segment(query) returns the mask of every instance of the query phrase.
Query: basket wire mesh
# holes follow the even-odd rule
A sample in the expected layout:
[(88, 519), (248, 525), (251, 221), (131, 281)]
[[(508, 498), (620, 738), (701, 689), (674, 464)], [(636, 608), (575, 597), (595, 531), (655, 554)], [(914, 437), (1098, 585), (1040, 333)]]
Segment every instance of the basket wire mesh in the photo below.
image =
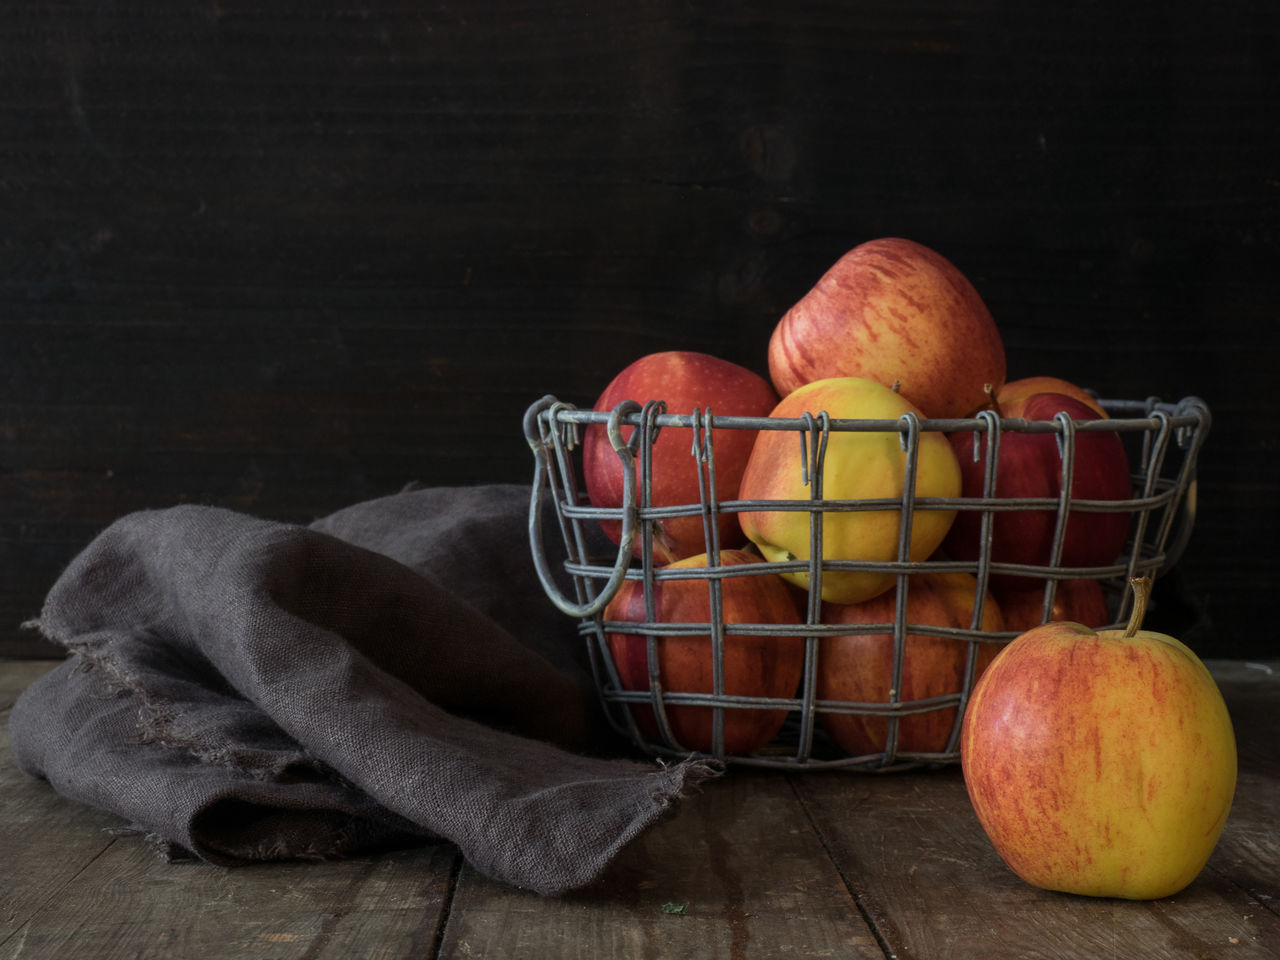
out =
[[(734, 764), (792, 769), (840, 768), (891, 771), (957, 762), (960, 723), (976, 678), (979, 643), (1008, 643), (1018, 631), (982, 631), (984, 601), (992, 574), (1031, 577), (1043, 582), (1042, 619), (1048, 619), (1061, 581), (1092, 578), (1111, 590), (1115, 627), (1127, 619), (1131, 596), (1122, 586), (1135, 576), (1156, 578), (1171, 568), (1184, 550), (1194, 521), (1196, 460), (1211, 423), (1207, 404), (1193, 396), (1171, 404), (1158, 400), (1101, 400), (1109, 418), (1076, 422), (1063, 413), (1050, 422), (1007, 419), (985, 410), (968, 419), (924, 420), (909, 412), (897, 420), (840, 420), (818, 411), (795, 418), (718, 417), (710, 409), (670, 415), (661, 401), (625, 402), (610, 412), (580, 410), (549, 395), (529, 406), (523, 427), (536, 461), (528, 532), (534, 560), (544, 590), (559, 609), (578, 620), (608, 721), (647, 753), (660, 757), (711, 756)], [(724, 579), (786, 572), (808, 574), (803, 626), (771, 623), (732, 623), (732, 636), (804, 637), (803, 674), (793, 697), (736, 696), (725, 692), (725, 625), (722, 608)], [(720, 500), (716, 493), (715, 434), (730, 430), (782, 430), (797, 434), (796, 464), (810, 496), (802, 500)], [(825, 458), (830, 436), (843, 431), (897, 432), (904, 456), (902, 497), (858, 500), (826, 499), (823, 489)], [(888, 701), (874, 702), (819, 699), (818, 682), (824, 637), (876, 632), (893, 634), (893, 652)], [(722, 566), (718, 517), (755, 510), (803, 511), (809, 514), (809, 558)], [(973, 433), (975, 457), (985, 458), (982, 497), (930, 498), (915, 495), (920, 438), (925, 431)], [(1057, 498), (996, 498), (995, 487), (1001, 437), (1024, 432), (1056, 435), (1063, 491)], [(894, 622), (859, 625), (824, 623), (820, 588), (824, 572), (844, 570), (892, 573), (898, 586)], [(895, 509), (899, 514), (897, 557), (886, 561), (822, 559), (824, 512)], [(1122, 500), (1084, 500), (1071, 497), (1078, 434), (1113, 431), (1122, 438), (1132, 468), (1132, 496)], [(901, 696), (907, 634), (946, 637), (967, 645), (962, 685), (947, 695), (908, 700)], [(973, 616), (968, 629), (908, 623), (910, 578), (928, 573), (970, 573), (976, 580)], [(977, 561), (910, 558), (911, 527), (919, 510), (982, 511)], [(1132, 519), (1125, 552), (1105, 566), (1070, 567), (1060, 564), (1068, 518), (1074, 512), (1126, 512)], [(1056, 515), (1051, 554), (1044, 565), (994, 562), (990, 554), (992, 527), (998, 512), (1051, 509)], [(653, 444), (662, 429), (687, 429), (698, 478), (698, 502), (657, 505), (652, 503)], [(623, 502), (619, 508), (593, 507), (582, 489), (578, 452), (584, 428), (605, 429), (622, 468)], [(708, 636), (713, 678), (711, 692), (666, 690), (661, 681), (659, 641), (663, 637)], [(709, 566), (669, 570), (655, 563), (652, 528), (661, 518), (700, 515)], [(682, 578), (706, 580), (710, 598), (709, 623), (660, 623), (655, 602), (657, 582)], [(747, 755), (724, 749), (727, 710), (786, 710), (787, 720), (773, 742)], [(850, 756), (825, 737), (819, 718), (839, 714), (885, 718), (888, 733), (881, 751)], [(903, 717), (954, 709), (954, 720), (945, 748), (936, 752), (899, 749), (899, 731)], [(646, 637), (648, 688), (624, 687), (607, 639), (611, 630)], [(700, 707), (712, 710), (711, 750), (702, 753), (681, 744), (672, 731), (671, 708)], [(542, 503), (552, 500), (573, 596), (561, 592), (543, 546)], [(642, 581), (645, 607), (644, 623), (614, 623), (604, 620), (605, 608), (627, 579)], [(590, 553), (601, 520), (620, 522), (622, 531), (613, 557)], [(651, 707), (658, 736), (642, 731), (632, 708)]]

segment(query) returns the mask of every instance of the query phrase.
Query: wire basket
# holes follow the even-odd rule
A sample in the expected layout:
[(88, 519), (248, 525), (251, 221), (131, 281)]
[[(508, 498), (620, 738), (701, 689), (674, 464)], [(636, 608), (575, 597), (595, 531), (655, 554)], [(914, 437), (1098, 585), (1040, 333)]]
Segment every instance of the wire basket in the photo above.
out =
[[(970, 419), (925, 420), (911, 413), (890, 421), (831, 419), (821, 412), (794, 419), (714, 416), (710, 410), (668, 415), (660, 402), (626, 402), (609, 412), (580, 410), (549, 395), (529, 406), (523, 428), (536, 460), (528, 534), (543, 589), (560, 610), (579, 621), (606, 716), (613, 726), (654, 757), (708, 756), (739, 765), (805, 770), (836, 768), (882, 772), (956, 763), (963, 711), (978, 673), (981, 653), (1011, 641), (1020, 630), (982, 630), (984, 602), (992, 576), (1031, 578), (1043, 584), (1042, 619), (1049, 619), (1058, 589), (1067, 580), (1096, 580), (1107, 592), (1111, 626), (1122, 626), (1132, 600), (1124, 585), (1135, 576), (1157, 578), (1172, 567), (1184, 550), (1194, 521), (1197, 455), (1211, 425), (1208, 407), (1200, 398), (1099, 401), (1110, 419), (1029, 421), (985, 411)], [(888, 573), (897, 579), (896, 606), (891, 620), (873, 624), (825, 623), (817, 590), (797, 591), (803, 624), (724, 623), (720, 601), (729, 580), (803, 571), (814, 586), (832, 569)], [(718, 500), (715, 494), (715, 436), (737, 430), (782, 430), (796, 433), (796, 464), (811, 496), (808, 501)], [(822, 498), (823, 456), (831, 435), (845, 431), (897, 432), (908, 477), (900, 500), (871, 502)], [(808, 511), (812, 559), (724, 564), (717, 531), (719, 515), (773, 509)], [(922, 435), (969, 432), (982, 444), (987, 481), (983, 497), (917, 499), (912, 480)], [(885, 698), (853, 700), (820, 696), (824, 646), (834, 637), (860, 633), (892, 636)], [(1057, 499), (994, 497), (1001, 436), (1024, 432), (1055, 433), (1064, 483)], [(884, 562), (821, 559), (822, 513), (862, 509), (893, 509), (899, 513), (899, 556)], [(760, 644), (800, 643), (804, 652), (798, 683), (781, 695), (726, 693), (726, 649), (745, 636)], [(1070, 484), (1078, 435), (1096, 432), (1115, 432), (1124, 445), (1132, 473), (1131, 497), (1109, 501), (1072, 499)], [(918, 510), (976, 511), (982, 519), (983, 546), (976, 560), (909, 559), (909, 533)], [(932, 573), (967, 573), (976, 581), (973, 614), (968, 628), (909, 623), (906, 608), (913, 578)], [(1053, 551), (1045, 564), (995, 563), (989, 555), (991, 523), (999, 512), (1033, 509), (1055, 513)], [(1059, 563), (1068, 517), (1072, 512), (1128, 514), (1130, 536), (1122, 554), (1105, 566), (1069, 567)], [(700, 498), (687, 504), (651, 506), (651, 449), (662, 429), (686, 430), (698, 469)], [(942, 637), (962, 650), (962, 680), (945, 693), (909, 700), (901, 691), (909, 637)], [(592, 507), (582, 486), (579, 447), (584, 428), (605, 429), (623, 467), (623, 504), (618, 508)], [(702, 517), (709, 566), (690, 570), (659, 567), (654, 561), (653, 528), (658, 520), (680, 516)], [(714, 679), (706, 689), (679, 689), (662, 681), (660, 643), (674, 637), (701, 637)], [(703, 579), (711, 596), (710, 616), (701, 623), (660, 622), (654, 595), (664, 580)], [(737, 753), (725, 731), (749, 713), (785, 718), (768, 744)], [(646, 682), (626, 684), (608, 638), (621, 633), (645, 638)], [(829, 735), (835, 717), (872, 718), (883, 734), (874, 749), (850, 749)], [(916, 750), (900, 736), (910, 717), (943, 716), (949, 725), (945, 742)], [(642, 622), (605, 620), (606, 609), (627, 581), (637, 581), (646, 613)], [(559, 580), (572, 586), (566, 596), (544, 548), (543, 505), (551, 498), (565, 557)], [(691, 708), (710, 719), (710, 739), (697, 749), (681, 741), (670, 718)], [(620, 544), (601, 550), (600, 522), (621, 524)]]

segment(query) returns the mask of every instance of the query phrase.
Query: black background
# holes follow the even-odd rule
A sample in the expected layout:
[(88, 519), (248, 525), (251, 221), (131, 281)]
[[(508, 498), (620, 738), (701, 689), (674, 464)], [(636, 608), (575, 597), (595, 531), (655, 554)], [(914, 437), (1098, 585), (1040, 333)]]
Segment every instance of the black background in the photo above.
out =
[(1207, 656), (1275, 656), (1270, 610), (1278, 510), (1274, 322), (1280, 302), (1279, 6), (1243, 0), (1030, 4), (1007, 2), (527, 2), (106, 0), (3, 4), (0, 28), (0, 655), (51, 652), (18, 623), (34, 614), (60, 568), (102, 527), (128, 510), (198, 501), (300, 522), (405, 485), (529, 480), (533, 464), (519, 427), (523, 410), (545, 392), (587, 406), (616, 371), (642, 353), (671, 348), (707, 350), (764, 372), (767, 337), (780, 314), (846, 249), (875, 236), (904, 235), (938, 249), (969, 275), (1005, 336), (1011, 377), (1052, 372), (1118, 398), (1203, 396), (1215, 420), (1200, 466), (1199, 518), (1189, 552), (1161, 592), (1162, 622)]

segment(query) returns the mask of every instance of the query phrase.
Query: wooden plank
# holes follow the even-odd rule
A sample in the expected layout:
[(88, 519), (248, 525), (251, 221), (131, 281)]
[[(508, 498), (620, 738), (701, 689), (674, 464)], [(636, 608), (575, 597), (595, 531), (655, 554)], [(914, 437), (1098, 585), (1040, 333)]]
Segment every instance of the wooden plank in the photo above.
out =
[(283, 863), (227, 870), (198, 863), (166, 864), (142, 843), (121, 840), (91, 862), (47, 906), (25, 921), (0, 944), (0, 959), (43, 958), (50, 960), (129, 960), (248, 956), (287, 960), (348, 960), (353, 957), (391, 959), (430, 957), (450, 886), (455, 853), (446, 843), (378, 855), (323, 863)]
[[(973, 816), (957, 769), (904, 775), (816, 774), (787, 776), (739, 769), (706, 787), (626, 850), (599, 883), (563, 898), (543, 898), (492, 882), (460, 864), (453, 848), (443, 844), (321, 864), (272, 864), (230, 871), (196, 863), (165, 865), (139, 839), (110, 836), (117, 819), (73, 803), (16, 770), (0, 723), (0, 861), (10, 882), (0, 887), (0, 960), (153, 957), (390, 958), (504, 956), (729, 958), (767, 956), (949, 958), (1119, 956), (1138, 958), (1271, 957), (1280, 952), (1280, 919), (1276, 913), (1280, 779), (1275, 768), (1275, 664), (1211, 663), (1236, 721), (1243, 765), (1236, 803), (1221, 842), (1201, 878), (1175, 897), (1151, 903), (1098, 900), (1036, 890), (1019, 881), (1000, 861)], [(0, 663), (0, 691), (15, 692), (53, 663)]]
[(879, 778), (861, 784), (848, 778), (797, 777), (797, 788), (850, 886), (896, 956), (904, 960), (945, 956), (952, 960), (993, 957), (1004, 946), (1035, 944), (1037, 957), (1113, 956), (1160, 959), (1209, 956), (1230, 948), (1236, 957), (1273, 957), (1280, 946), (1280, 920), (1214, 866), (1177, 897), (1149, 903), (1079, 897), (1039, 890), (1022, 882), (1003, 864), (981, 830), (969, 806), (958, 769), (935, 774), (918, 773)]
[[(1227, 825), (1206, 869), (1216, 872), (1222, 882), (1234, 885), (1247, 895), (1245, 907), (1280, 914), (1280, 830), (1280, 777), (1247, 770), (1241, 773)], [(1274, 945), (1280, 953), (1280, 939)]]
[(497, 885), (465, 868), (460, 878), (439, 956), (456, 960), (469, 957), (549, 957), (594, 960), (604, 957), (666, 957), (693, 960), (781, 956), (880, 958), (884, 955), (807, 821), (784, 777), (742, 771), (712, 784), (683, 804), (673, 818), (655, 827), (624, 852), (605, 878), (591, 888), (555, 900)]
[(1280, 660), (1252, 661), (1238, 660), (1207, 660), (1206, 664), (1215, 677), (1227, 703), (1236, 735), (1240, 767), (1280, 779), (1280, 747), (1277, 743), (1275, 732), (1277, 706), (1280, 702)]
[[(1037, 945), (1038, 956), (1194, 957), (1228, 951), (1236, 957), (1273, 957), (1280, 948), (1280, 919), (1273, 913), (1277, 851), (1274, 826), (1280, 818), (1280, 782), (1274, 774), (1243, 768), (1235, 805), (1220, 843), (1201, 877), (1176, 897), (1148, 903), (1078, 897), (1038, 890), (1022, 882), (1005, 866), (987, 840), (970, 807), (959, 770), (955, 769), (866, 778), (796, 776), (796, 789), (851, 887), (889, 946), (900, 957), (991, 957), (994, 942)], [(1240, 731), (1246, 758), (1259, 738), (1274, 730), (1274, 715), (1259, 731)], [(1234, 704), (1238, 685), (1229, 681), (1235, 671), (1225, 671), (1224, 696)]]
[(1253, 662), (1212, 660), (1207, 662), (1226, 698), (1236, 734), (1241, 775), (1226, 829), (1208, 866), (1244, 889), (1256, 907), (1280, 914), (1280, 808), (1280, 749), (1276, 738), (1277, 708), (1280, 703), (1280, 661)]
[[(45, 783), (24, 776), (13, 763), (6, 722), (0, 726), (0, 860), (7, 878), (22, 879), (0, 885), (0, 958), (57, 958), (95, 960), (117, 957), (204, 958), (234, 953), (277, 958), (428, 957), (451, 886), (456, 852), (444, 843), (343, 861), (273, 864), (229, 870), (194, 862), (167, 864), (141, 838), (115, 838), (120, 819), (61, 797)], [(47, 661), (0, 662), (0, 698), (13, 694), (54, 664)]]

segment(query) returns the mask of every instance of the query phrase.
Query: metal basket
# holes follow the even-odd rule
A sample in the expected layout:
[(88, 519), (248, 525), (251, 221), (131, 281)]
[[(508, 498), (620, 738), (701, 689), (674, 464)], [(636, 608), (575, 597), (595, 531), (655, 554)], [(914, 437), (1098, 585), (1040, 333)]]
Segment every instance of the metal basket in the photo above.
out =
[[(625, 402), (609, 413), (581, 410), (547, 395), (527, 409), (523, 427), (535, 458), (529, 533), (535, 565), (545, 591), (560, 610), (579, 621), (608, 721), (652, 757), (712, 756), (731, 764), (803, 770), (837, 768), (885, 772), (957, 762), (961, 718), (974, 682), (978, 642), (1008, 643), (1018, 633), (981, 631), (982, 598), (992, 573), (1032, 576), (1045, 581), (1043, 612), (1048, 617), (1059, 581), (1094, 578), (1108, 589), (1116, 627), (1126, 620), (1131, 599), (1124, 585), (1135, 576), (1158, 577), (1174, 564), (1185, 547), (1195, 516), (1195, 459), (1211, 425), (1207, 404), (1193, 396), (1177, 402), (1101, 400), (1110, 419), (1074, 422), (1063, 414), (1053, 421), (1006, 420), (987, 410), (970, 419), (923, 420), (910, 413), (891, 421), (830, 419), (820, 412), (793, 419), (714, 416), (710, 410), (671, 416), (659, 402)], [(888, 702), (825, 701), (817, 696), (823, 638), (872, 628), (822, 623), (822, 605), (811, 590), (803, 628), (733, 623), (733, 635), (802, 635), (805, 648), (803, 677), (793, 697), (734, 697), (723, 692), (724, 623), (698, 624), (626, 623), (626, 633), (649, 636), (649, 689), (624, 689), (606, 638), (624, 624), (605, 622), (603, 611), (627, 579), (642, 580), (647, 602), (657, 580), (683, 574), (654, 567), (652, 522), (671, 516), (702, 516), (710, 567), (696, 571), (714, 585), (719, 577), (803, 571), (817, 584), (824, 569), (864, 569), (897, 575), (899, 598), (906, 598), (911, 576), (931, 572), (968, 572), (976, 578), (978, 593), (971, 629), (910, 625), (910, 633), (951, 637), (969, 647), (963, 685), (949, 695), (909, 701), (899, 698), (907, 628), (905, 599), (899, 601), (894, 622), (873, 628), (893, 636), (893, 671)], [(900, 511), (899, 559), (885, 563), (821, 560), (820, 542), (811, 544), (810, 561), (761, 562), (727, 572), (720, 563), (716, 519), (720, 513), (776, 509), (784, 502), (761, 500), (717, 501), (714, 491), (715, 435), (730, 430), (788, 430), (798, 434), (796, 469), (804, 472), (811, 498), (808, 502), (785, 501), (785, 508), (809, 510), (811, 538), (820, 537), (822, 511), (890, 508)], [(1001, 434), (1024, 432), (1055, 432), (1065, 479), (1071, 477), (1076, 434), (1097, 431), (1119, 433), (1133, 469), (1132, 498), (1119, 501), (1076, 501), (1066, 493), (1057, 500), (976, 498), (916, 500), (912, 479), (922, 433), (957, 431), (986, 434), (987, 494), (992, 493)], [(1069, 511), (1130, 513), (1130, 536), (1124, 552), (1113, 564), (1100, 567), (1033, 566), (991, 563), (985, 545), (976, 562), (909, 559), (909, 529), (916, 509), (980, 510), (987, 519), (999, 511), (1037, 508), (1057, 511), (1053, 558), (1059, 557)], [(890, 431), (899, 433), (908, 476), (900, 502), (822, 500), (823, 455), (829, 434), (841, 431)], [(690, 455), (699, 461), (699, 501), (681, 505), (650, 506), (650, 451), (659, 429), (690, 430)], [(658, 681), (656, 638), (696, 632), (709, 637), (716, 681), (712, 692), (667, 691)], [(595, 423), (606, 429), (623, 466), (625, 498), (619, 509), (591, 507), (579, 481), (581, 467), (576, 452), (582, 429)], [(764, 748), (741, 756), (724, 750), (724, 717), (728, 711), (764, 709), (788, 713), (780, 733)], [(888, 735), (882, 751), (853, 756), (836, 747), (819, 721), (825, 713), (887, 718)], [(899, 750), (898, 729), (903, 717), (933, 711), (955, 712), (947, 747), (935, 753)], [(665, 721), (668, 707), (709, 707), (714, 718), (712, 749), (704, 754), (680, 744)], [(543, 506), (547, 497), (553, 500), (572, 596), (564, 595), (544, 549)], [(622, 523), (622, 541), (612, 556), (590, 555), (602, 519)], [(658, 737), (641, 732), (632, 707), (650, 707), (658, 721)], [(623, 428), (635, 428), (625, 441)]]

